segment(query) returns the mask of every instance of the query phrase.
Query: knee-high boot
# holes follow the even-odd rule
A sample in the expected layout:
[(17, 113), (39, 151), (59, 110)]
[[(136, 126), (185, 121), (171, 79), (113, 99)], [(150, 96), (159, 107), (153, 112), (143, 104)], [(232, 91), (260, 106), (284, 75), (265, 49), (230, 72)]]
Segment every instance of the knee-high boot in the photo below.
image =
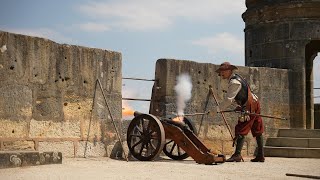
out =
[(265, 160), (264, 156), (263, 141), (263, 135), (260, 135), (256, 137), (257, 147), (257, 154), (256, 158), (252, 159), (251, 158), (251, 162), (264, 162)]
[(225, 161), (228, 162), (239, 162), (243, 159), (241, 155), (241, 151), (243, 147), (245, 137), (242, 135), (238, 135), (236, 141), (236, 148), (235, 152), (230, 158)]

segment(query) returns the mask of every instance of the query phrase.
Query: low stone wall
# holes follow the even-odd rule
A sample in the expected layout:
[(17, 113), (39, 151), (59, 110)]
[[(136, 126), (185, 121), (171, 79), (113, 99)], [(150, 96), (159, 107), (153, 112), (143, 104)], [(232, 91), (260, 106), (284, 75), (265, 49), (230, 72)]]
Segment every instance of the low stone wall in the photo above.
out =
[[(199, 63), (185, 60), (163, 59), (159, 59), (156, 64), (155, 80), (157, 80), (154, 85), (152, 96), (153, 102), (151, 105), (151, 114), (159, 116), (165, 116), (169, 114), (176, 113), (176, 99), (174, 89), (177, 76), (183, 73), (188, 73), (191, 77), (193, 86), (191, 99), (187, 104), (185, 113), (205, 112), (209, 110), (213, 111), (216, 105), (212, 96), (208, 96), (209, 90), (209, 86), (212, 86), (215, 94), (220, 103), (226, 94), (222, 91), (226, 89), (227, 81), (221, 81), (215, 71), (220, 66), (208, 63)], [(259, 97), (262, 109), (261, 114), (283, 117), (290, 119), (289, 106), (290, 102), (288, 97), (290, 96), (288, 70), (271, 68), (255, 67), (239, 67), (238, 73), (247, 79), (253, 92)], [(220, 115), (215, 116), (209, 115), (207, 116), (194, 116), (190, 118), (195, 122), (196, 127), (200, 132), (199, 136), (204, 143), (210, 148), (218, 153), (228, 154), (232, 154), (234, 150), (230, 134), (227, 129)], [(279, 128), (289, 128), (289, 120), (282, 120), (263, 118), (265, 130), (264, 137), (275, 137)], [(256, 145), (255, 139), (249, 134), (246, 139), (245, 146), (243, 150), (243, 155), (252, 155)], [(237, 115), (232, 113), (225, 113), (226, 118), (233, 132), (237, 121)]]
[(107, 97), (116, 126), (120, 129), (121, 111), (121, 86), (122, 82), (121, 63), (121, 53), (111, 51), (56, 43), (46, 39), (15, 34), (0, 31), (0, 146), (0, 150), (23, 150), (56, 151), (62, 152), (65, 157), (83, 156), (87, 138), (90, 119), (91, 123), (87, 152), (87, 156), (108, 156), (117, 140), (111, 119), (111, 115), (108, 112), (100, 89), (98, 87), (95, 100), (94, 98), (96, 79), (100, 80), (104, 91)]

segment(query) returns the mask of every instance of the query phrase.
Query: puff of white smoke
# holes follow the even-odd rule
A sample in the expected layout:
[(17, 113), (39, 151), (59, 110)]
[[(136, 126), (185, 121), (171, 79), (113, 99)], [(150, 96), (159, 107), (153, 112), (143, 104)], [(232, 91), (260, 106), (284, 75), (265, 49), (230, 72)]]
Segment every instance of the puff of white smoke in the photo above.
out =
[(184, 110), (186, 106), (186, 102), (191, 98), (192, 85), (190, 76), (187, 74), (182, 74), (177, 77), (177, 83), (175, 87), (174, 88), (175, 91), (177, 96), (176, 98), (177, 108), (177, 112), (179, 116), (185, 115), (184, 114)]

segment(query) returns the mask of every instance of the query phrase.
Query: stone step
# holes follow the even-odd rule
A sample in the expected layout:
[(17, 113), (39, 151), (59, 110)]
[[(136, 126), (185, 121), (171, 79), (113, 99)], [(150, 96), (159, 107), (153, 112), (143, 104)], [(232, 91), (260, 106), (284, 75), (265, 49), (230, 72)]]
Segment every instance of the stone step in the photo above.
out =
[(0, 151), (0, 169), (3, 168), (19, 167), (26, 166), (31, 166), (49, 164), (61, 164), (62, 162), (62, 153), (60, 152), (48, 152), (28, 151)]
[(320, 148), (320, 138), (301, 138), (283, 137), (269, 137), (266, 141), (266, 146), (285, 147), (294, 147), (311, 148)]
[(279, 128), (277, 137), (286, 137), (303, 138), (320, 138), (320, 129), (280, 129)]
[(265, 146), (264, 148), (264, 152), (266, 157), (281, 157), (298, 158), (320, 158), (320, 148), (308, 148), (290, 147), (279, 147)]

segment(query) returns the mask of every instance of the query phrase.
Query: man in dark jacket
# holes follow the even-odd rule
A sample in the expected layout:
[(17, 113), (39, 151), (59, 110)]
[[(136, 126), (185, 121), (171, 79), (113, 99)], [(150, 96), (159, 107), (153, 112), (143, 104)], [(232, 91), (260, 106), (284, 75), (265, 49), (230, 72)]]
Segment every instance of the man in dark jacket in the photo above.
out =
[(260, 104), (256, 95), (252, 93), (248, 84), (246, 80), (239, 75), (232, 72), (238, 67), (232, 65), (228, 62), (223, 62), (220, 66), (216, 71), (222, 79), (228, 80), (228, 86), (226, 98), (223, 101), (217, 108), (217, 114), (229, 107), (232, 103), (236, 103), (238, 105), (237, 109), (245, 113), (240, 115), (238, 119), (238, 123), (235, 127), (235, 136), (236, 146), (235, 153), (225, 162), (239, 162), (242, 160), (241, 151), (244, 143), (244, 139), (251, 129), (252, 136), (256, 138), (258, 152), (254, 159), (251, 159), (251, 162), (265, 162), (263, 147), (263, 135), (262, 135), (264, 131), (262, 118), (260, 116), (250, 115), (246, 115), (245, 112), (260, 114)]

